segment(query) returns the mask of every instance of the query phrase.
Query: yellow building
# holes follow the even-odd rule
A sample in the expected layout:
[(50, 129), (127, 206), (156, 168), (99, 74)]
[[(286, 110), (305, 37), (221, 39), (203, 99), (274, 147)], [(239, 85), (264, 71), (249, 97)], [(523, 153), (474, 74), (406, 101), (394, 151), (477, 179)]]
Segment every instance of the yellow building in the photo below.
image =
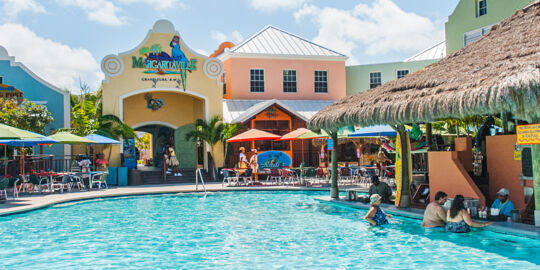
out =
[[(199, 118), (208, 119), (216, 115), (222, 115), (222, 86), (219, 79), (223, 71), (223, 63), (218, 58), (208, 58), (193, 51), (183, 42), (182, 37), (175, 29), (172, 23), (166, 20), (158, 20), (142, 42), (132, 50), (123, 53), (107, 55), (102, 61), (101, 67), (106, 76), (101, 87), (103, 94), (103, 114), (114, 114), (135, 130), (153, 133), (154, 160), (160, 162), (156, 159), (161, 144), (173, 144), (181, 168), (195, 168), (207, 163), (205, 152), (209, 150), (207, 146), (185, 141), (185, 134), (194, 128), (193, 122)], [(115, 147), (113, 151), (111, 166), (120, 166), (120, 147)], [(223, 162), (222, 147), (218, 146), (216, 150), (216, 163), (219, 167)]]

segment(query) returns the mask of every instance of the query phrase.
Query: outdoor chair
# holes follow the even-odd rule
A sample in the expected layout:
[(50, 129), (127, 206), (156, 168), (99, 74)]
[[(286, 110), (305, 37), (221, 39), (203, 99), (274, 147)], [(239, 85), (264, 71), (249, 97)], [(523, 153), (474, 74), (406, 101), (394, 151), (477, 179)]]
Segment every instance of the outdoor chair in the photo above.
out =
[(340, 182), (345, 182), (350, 181), (352, 185), (352, 177), (351, 170), (348, 168), (338, 168), (339, 178)]
[(224, 185), (225, 181), (227, 181), (229, 186), (231, 185), (231, 180), (234, 184), (235, 180), (238, 182), (238, 177), (234, 171), (232, 170), (227, 169), (223, 169), (221, 172), (223, 175), (222, 188)]
[(307, 186), (310, 182), (310, 180), (314, 180), (316, 176), (316, 169), (314, 168), (307, 168), (307, 169), (304, 175), (303, 176), (304, 179), (303, 179), (306, 183)]
[(23, 178), (23, 182), (20, 186), (19, 190), (21, 190), (24, 192), (29, 192), (33, 190), (37, 187), (40, 194), (41, 192), (42, 194), (42, 187), (41, 187), (44, 183), (47, 184), (47, 178), (43, 177), (39, 177), (33, 174)]
[(316, 178), (318, 183), (326, 182), (327, 180), (327, 174), (325, 168), (318, 168), (316, 172)]
[(288, 169), (285, 169), (281, 170), (281, 176), (284, 184), (289, 185), (289, 184), (294, 185), (294, 182), (296, 178), (296, 176), (294, 172)]
[(15, 177), (10, 177), (12, 178), (8, 178), (9, 180), (7, 189), (12, 188), (13, 190), (13, 200), (18, 199), (19, 196), (18, 193), (17, 185), (19, 181), (19, 178)]
[(250, 184), (250, 183), (253, 184), (253, 180), (252, 176), (253, 174), (252, 169), (246, 169), (243, 175), (238, 176), (238, 178), (242, 179), (244, 183), (246, 186)]
[(6, 201), (8, 199), (7, 194), (7, 190), (9, 182), (9, 178), (2, 178), (4, 179), (0, 179), (0, 197), (3, 193)]
[(108, 191), (108, 187), (106, 182), (108, 175), (108, 173), (102, 173), (104, 174), (93, 175), (91, 178), (90, 183), (90, 187), (92, 187), (95, 185), (93, 184), (98, 184), (98, 189), (102, 190), (102, 186), (103, 184)]
[(270, 169), (270, 174), (268, 176), (266, 180), (266, 185), (270, 179), (271, 184), (272, 183), (274, 182), (271, 180), (277, 180), (276, 183), (281, 183), (282, 180), (280, 170), (278, 169)]

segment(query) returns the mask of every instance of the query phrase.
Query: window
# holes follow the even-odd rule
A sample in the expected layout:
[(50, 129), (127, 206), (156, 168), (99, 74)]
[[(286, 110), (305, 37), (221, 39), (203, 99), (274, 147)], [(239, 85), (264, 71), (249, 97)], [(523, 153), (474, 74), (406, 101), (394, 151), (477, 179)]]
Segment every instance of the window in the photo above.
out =
[(407, 74), (408, 76), (409, 70), (398, 70), (397, 73), (397, 78), (399, 79), (405, 77)]
[(381, 72), (371, 72), (370, 75), (370, 88), (374, 88), (380, 85), (381, 85)]
[(226, 93), (226, 73), (223, 73), (222, 77), (223, 89), (223, 95), (227, 94)]
[(479, 17), (487, 14), (487, 0), (477, 0), (477, 17)]
[(0, 84), (3, 84), (3, 76), (0, 76)]
[(328, 72), (326, 71), (315, 71), (315, 78), (314, 82), (315, 92), (318, 93), (328, 93)]
[(283, 70), (283, 91), (286, 92), (297, 92), (297, 85), (296, 74), (296, 70)]
[(264, 70), (262, 69), (251, 69), (250, 72), (250, 91), (253, 92), (264, 92)]

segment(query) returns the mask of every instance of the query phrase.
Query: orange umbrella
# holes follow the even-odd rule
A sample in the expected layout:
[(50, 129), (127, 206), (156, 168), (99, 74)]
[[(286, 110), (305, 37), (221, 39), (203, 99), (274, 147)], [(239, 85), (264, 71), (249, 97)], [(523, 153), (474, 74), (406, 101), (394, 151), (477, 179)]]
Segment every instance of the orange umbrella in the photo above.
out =
[(243, 142), (247, 141), (266, 140), (273, 140), (281, 138), (279, 135), (277, 135), (267, 132), (256, 129), (251, 129), (247, 131), (237, 135), (227, 140), (227, 142)]
[(286, 134), (282, 136), (279, 140), (294, 140), (298, 139), (299, 136), (304, 134), (308, 132), (310, 132), (310, 130), (305, 128), (300, 128)]

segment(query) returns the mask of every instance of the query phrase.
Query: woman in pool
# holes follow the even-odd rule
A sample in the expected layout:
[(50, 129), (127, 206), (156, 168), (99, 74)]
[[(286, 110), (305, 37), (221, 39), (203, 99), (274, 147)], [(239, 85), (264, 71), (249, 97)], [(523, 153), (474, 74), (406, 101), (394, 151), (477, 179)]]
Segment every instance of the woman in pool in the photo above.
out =
[(373, 194), (370, 198), (371, 207), (365, 217), (366, 220), (373, 226), (388, 224), (388, 218), (392, 218), (392, 216), (388, 214), (385, 214), (380, 208), (381, 200), (381, 196), (378, 194)]
[(492, 222), (482, 223), (477, 222), (473, 221), (469, 214), (464, 206), (464, 197), (461, 195), (456, 195), (452, 203), (450, 208), (447, 213), (447, 222), (445, 228), (445, 232), (464, 233), (470, 231), (470, 227), (484, 227), (492, 224)]

